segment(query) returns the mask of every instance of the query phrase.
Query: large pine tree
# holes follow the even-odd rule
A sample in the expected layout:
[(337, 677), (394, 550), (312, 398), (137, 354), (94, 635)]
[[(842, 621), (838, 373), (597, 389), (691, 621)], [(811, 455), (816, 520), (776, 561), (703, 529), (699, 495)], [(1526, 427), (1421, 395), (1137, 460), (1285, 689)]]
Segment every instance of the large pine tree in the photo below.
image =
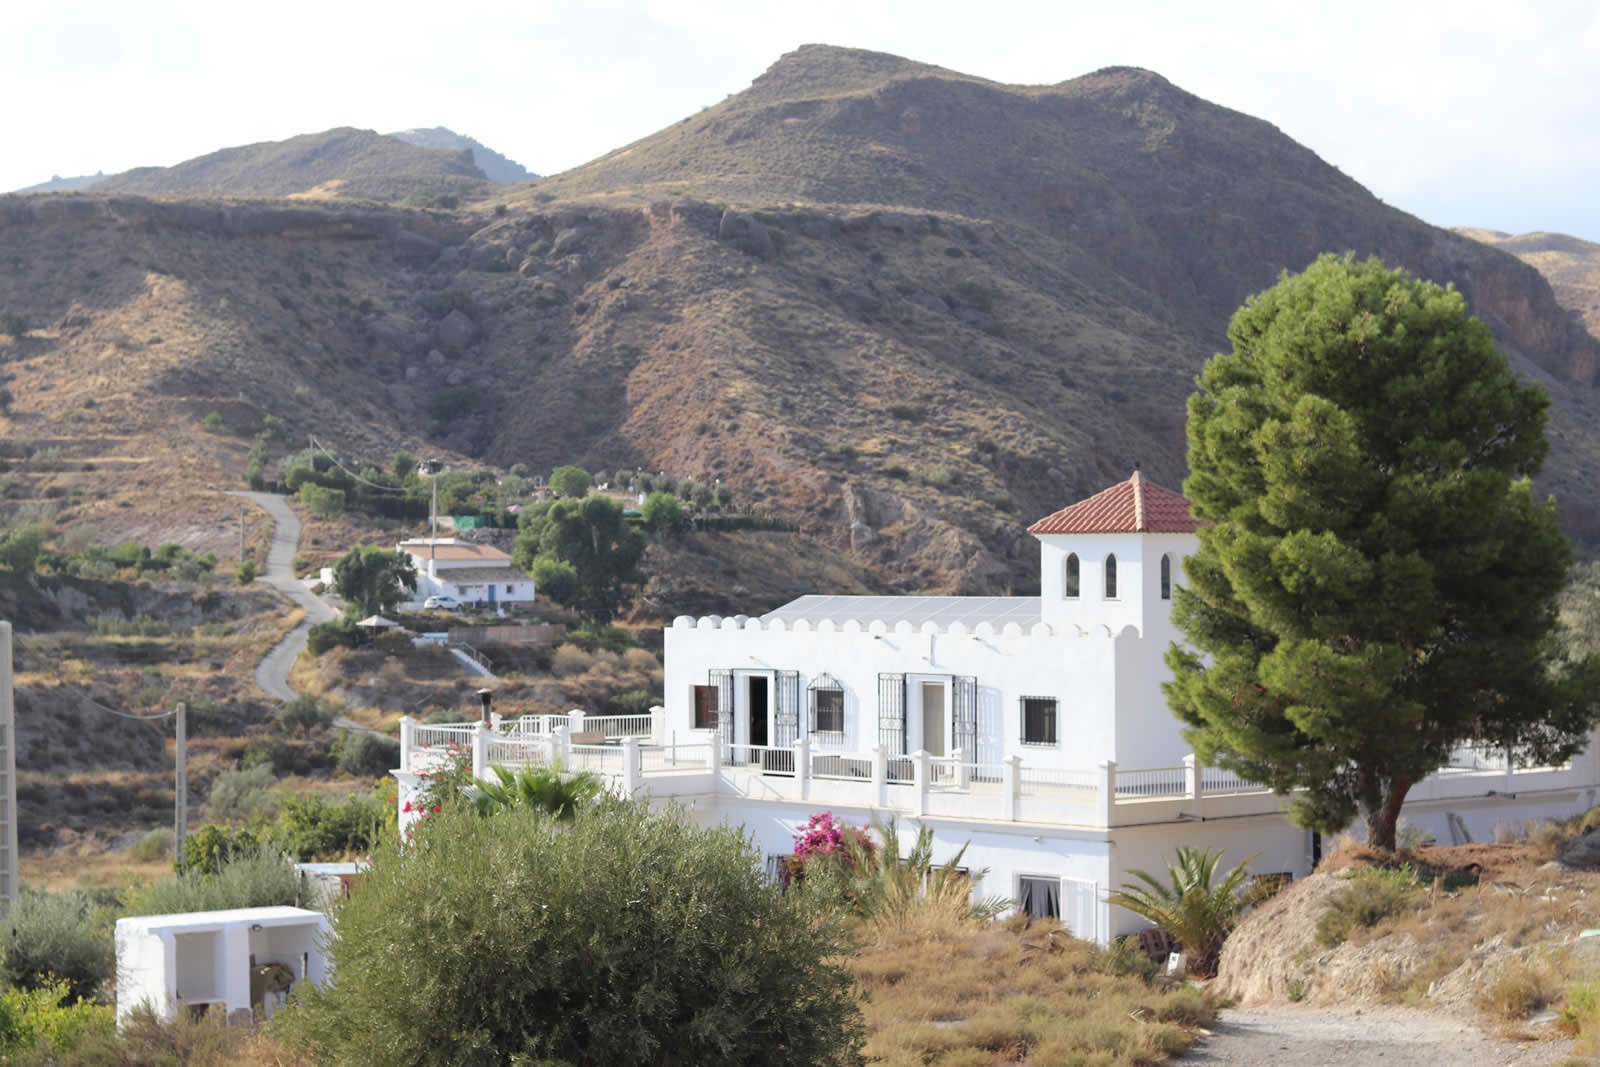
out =
[(1249, 300), (1229, 324), (1232, 352), (1208, 360), (1188, 408), (1188, 497), (1203, 526), (1173, 613), (1190, 646), (1170, 649), (1167, 696), (1199, 758), (1293, 794), (1290, 817), (1311, 828), (1335, 833), (1361, 814), (1375, 847), (1393, 849), (1399, 812), (1409, 789), (1469, 742), (1512, 752), (1520, 762), (1563, 761), (1583, 747), (1597, 716), (1596, 662), (1556, 663), (1554, 603), (1571, 561), (1553, 501), (1535, 502), (1530, 481), (1547, 455), (1545, 392), (1517, 375), (1458, 293), (1367, 261), (1329, 255)]

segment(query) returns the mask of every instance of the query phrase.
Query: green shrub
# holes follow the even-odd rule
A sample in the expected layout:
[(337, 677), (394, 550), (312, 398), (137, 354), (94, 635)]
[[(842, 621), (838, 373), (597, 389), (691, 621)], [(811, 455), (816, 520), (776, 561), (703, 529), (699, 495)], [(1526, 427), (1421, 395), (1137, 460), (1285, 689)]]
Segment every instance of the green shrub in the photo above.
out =
[(247, 768), (235, 766), (221, 771), (213, 781), (207, 804), (207, 817), (216, 822), (248, 821), (262, 817), (269, 817), (276, 809), (276, 801), (268, 792), (276, 780), (273, 767), (268, 764), (259, 764)]
[(1316, 930), (1318, 941), (1329, 948), (1341, 943), (1358, 929), (1370, 929), (1387, 917), (1415, 904), (1420, 894), (1413, 870), (1407, 865), (1394, 870), (1372, 869), (1357, 870), (1347, 878), (1347, 885), (1329, 898), (1324, 911), (1317, 919)]
[(299, 491), (301, 503), (313, 514), (321, 517), (332, 518), (342, 515), (346, 506), (346, 494), (344, 490), (327, 488), (309, 483), (301, 485)]
[(251, 558), (245, 558), (239, 563), (235, 572), (235, 580), (238, 585), (247, 585), (254, 581), (257, 572), (255, 561)]
[(272, 844), (260, 844), (253, 847), (238, 847), (223, 861), (215, 874), (187, 873), (149, 884), (135, 893), (127, 908), (127, 915), (159, 915), (253, 907), (293, 905), (299, 896), (299, 878), (288, 858)]
[(772, 885), (758, 871), (759, 854), (738, 829), (695, 827), (681, 811), (653, 812), (643, 805), (604, 797), (554, 833), (552, 817), (518, 807), (484, 818), (464, 806), (433, 817), (417, 848), (380, 850), (359, 891), (337, 909), (328, 983), (300, 994), (298, 1009), (282, 1017), (281, 1034), (289, 1045), (319, 1062), (441, 1064), (508, 1062), (592, 1064), (801, 1065), (859, 1062), (862, 1027), (851, 975), (837, 960), (849, 947), (840, 926)]
[(30, 328), (30, 322), (26, 315), (8, 309), (0, 311), (0, 334), (5, 334), (17, 338), (22, 337)]
[(962, 477), (960, 471), (954, 468), (946, 466), (919, 469), (915, 475), (915, 480), (935, 488), (947, 488), (958, 484)]
[(633, 639), (627, 630), (613, 624), (598, 625), (593, 623), (586, 623), (566, 634), (565, 643), (574, 645), (587, 652), (592, 652), (598, 649), (619, 653), (635, 646)]
[(362, 777), (377, 777), (385, 774), (401, 765), (398, 740), (362, 730), (348, 730), (335, 742), (334, 751), (338, 769), (353, 776)]
[(220, 413), (213, 411), (204, 417), (202, 424), (206, 431), (213, 433), (219, 432), (224, 428), (224, 423)]
[(174, 852), (175, 834), (171, 828), (161, 827), (144, 834), (132, 850), (134, 858), (142, 862), (155, 862), (170, 857)]
[(912, 422), (920, 422), (925, 415), (924, 409), (915, 405), (898, 403), (889, 406), (887, 410), (892, 417), (898, 420)]
[(115, 954), (110, 929), (110, 917), (103, 913), (103, 900), (96, 894), (73, 890), (52, 894), (23, 889), (6, 920), (11, 932), (0, 954), (0, 984), (31, 990), (47, 989), (55, 979), (66, 983), (73, 1000), (94, 998), (115, 973)]
[(239, 759), (239, 767), (248, 771), (258, 767), (270, 768), (272, 775), (280, 777), (310, 769), (308, 763), (298, 750), (280, 738), (272, 737), (257, 737), (249, 741)]
[(592, 479), (590, 473), (581, 467), (566, 465), (554, 468), (550, 476), (549, 487), (558, 496), (569, 498), (581, 498), (587, 495), (592, 485)]
[(300, 862), (370, 853), (385, 836), (387, 821), (383, 803), (376, 797), (366, 794), (353, 794), (340, 801), (331, 801), (319, 794), (285, 797), (273, 834), (276, 841)]
[(206, 825), (185, 837), (182, 862), (175, 864), (175, 874), (214, 875), (234, 856), (255, 851), (260, 844), (255, 834), (248, 830), (212, 825)]
[(316, 729), (330, 725), (337, 716), (338, 710), (333, 704), (312, 694), (303, 693), (288, 701), (279, 714), (278, 725), (282, 730), (307, 734)]
[(168, 637), (172, 632), (171, 626), (164, 621), (146, 616), (137, 616), (129, 618), (112, 614), (104, 614), (95, 617), (91, 623), (91, 632), (96, 636), (143, 637)]
[(640, 715), (647, 714), (651, 707), (661, 703), (663, 699), (647, 690), (640, 689), (626, 692), (612, 698), (609, 702), (609, 713), (615, 715)]
[(352, 619), (338, 619), (312, 626), (308, 632), (306, 649), (312, 656), (320, 656), (337, 647), (357, 648), (361, 646), (365, 637)]
[(684, 512), (681, 504), (677, 497), (671, 494), (657, 491), (649, 494), (641, 510), (641, 519), (646, 529), (652, 532), (661, 532), (676, 529), (684, 523)]
[[(115, 1034), (114, 1007), (74, 998), (70, 982), (55, 978), (33, 989), (12, 987), (0, 992), (0, 1055), (8, 1062), (56, 1062), (55, 1054), (71, 1054), (92, 1035), (104, 1040)], [(74, 1057), (70, 1062), (84, 1062)]]
[(1096, 949), (1091, 957), (1093, 968), (1099, 972), (1119, 977), (1136, 976), (1150, 982), (1160, 973), (1162, 966), (1141, 949), (1135, 937), (1124, 936), (1115, 938), (1104, 949)]
[(434, 419), (440, 422), (448, 422), (474, 413), (483, 407), (486, 399), (483, 389), (474, 384), (465, 384), (443, 389), (433, 394), (429, 402), (429, 410)]

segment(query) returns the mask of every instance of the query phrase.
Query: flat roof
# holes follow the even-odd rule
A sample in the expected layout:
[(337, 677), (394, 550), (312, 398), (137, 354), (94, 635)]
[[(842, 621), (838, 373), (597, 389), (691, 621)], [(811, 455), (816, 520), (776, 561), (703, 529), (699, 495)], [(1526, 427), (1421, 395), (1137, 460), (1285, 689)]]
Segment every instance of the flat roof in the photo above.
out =
[(846, 596), (806, 595), (761, 616), (764, 622), (776, 620), (789, 624), (803, 620), (814, 625), (825, 620), (840, 623), (851, 620), (865, 624), (879, 620), (891, 625), (904, 621), (917, 625), (929, 621), (944, 626), (958, 622), (970, 628), (984, 622), (999, 627), (1014, 622), (1025, 628), (1041, 620), (1040, 600), (1036, 597), (918, 596)]
[(302, 925), (326, 920), (326, 916), (320, 912), (287, 906), (274, 906), (213, 911), (129, 917), (117, 919), (117, 927), (152, 932), (159, 930), (201, 931), (245, 923), (273, 926)]

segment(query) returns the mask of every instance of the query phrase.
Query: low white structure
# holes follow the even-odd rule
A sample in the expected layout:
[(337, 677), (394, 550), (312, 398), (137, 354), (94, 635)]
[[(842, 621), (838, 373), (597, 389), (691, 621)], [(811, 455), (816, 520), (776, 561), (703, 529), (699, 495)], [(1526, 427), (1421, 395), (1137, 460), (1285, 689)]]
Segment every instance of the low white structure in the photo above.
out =
[(221, 911), (125, 918), (116, 921), (115, 940), (117, 963), (117, 1021), (120, 1026), (140, 1004), (148, 1004), (159, 1018), (170, 1021), (181, 1010), (221, 1005), (228, 1014), (258, 1006), (269, 1018), (296, 984), (305, 981), (321, 983), (327, 974), (323, 946), (331, 927), (326, 914), (292, 907), (265, 907)]
[[(607, 776), (623, 792), (685, 803), (699, 820), (740, 824), (772, 863), (792, 850), (793, 834), (812, 814), (825, 810), (856, 824), (894, 816), (907, 831), (932, 827), (937, 861), (968, 845), (962, 865), (988, 872), (978, 891), (1012, 898), (1033, 915), (1062, 917), (1076, 934), (1104, 941), (1143, 924), (1106, 900), (1136, 869), (1163, 871), (1180, 845), (1222, 849), (1229, 865), (1255, 854), (1254, 872), (1302, 876), (1316, 861), (1321, 842), (1283, 817), (1281, 798), (1228, 772), (1197, 765), (1161, 692), (1168, 646), (1182, 637), (1169, 620), (1172, 591), (1198, 542), (1186, 499), (1135, 474), (1128, 480), (1043, 519), (1029, 528), (1042, 545), (1040, 597), (802, 597), (760, 618), (678, 618), (665, 633), (665, 706), (644, 722), (597, 730), (592, 718), (531, 717), (490, 728), (402, 725), (401, 806), (414, 797), (416, 769), (452, 744), (472, 747), (475, 770), (550, 760)], [(1492, 837), (1496, 824), (1580, 812), (1595, 803), (1600, 765), (1594, 749), (1564, 768), (1516, 768), (1474, 752), (1411, 789), (1406, 821), (1443, 839)]]
[(472, 543), (451, 538), (423, 538), (400, 542), (396, 548), (411, 557), (418, 576), (416, 598), (419, 602), (436, 595), (451, 596), (463, 603), (490, 607), (532, 603), (536, 592), (534, 580), (516, 568), (508, 554), (492, 546)]

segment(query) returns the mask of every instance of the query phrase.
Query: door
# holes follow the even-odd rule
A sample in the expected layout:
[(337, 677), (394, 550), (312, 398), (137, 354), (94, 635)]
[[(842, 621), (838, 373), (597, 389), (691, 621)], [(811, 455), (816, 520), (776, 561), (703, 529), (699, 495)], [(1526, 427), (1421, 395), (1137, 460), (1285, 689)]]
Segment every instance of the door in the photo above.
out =
[(497, 600), (496, 592), (497, 588), (494, 583), (490, 583), (487, 585), (488, 595), (488, 600), (491, 605), (495, 604)]
[(920, 686), (922, 734), (923, 749), (933, 756), (940, 757), (947, 755), (945, 686), (941, 683), (923, 682)]
[(749, 675), (748, 679), (747, 698), (748, 720), (748, 744), (752, 746), (767, 746), (769, 742), (768, 721), (770, 705), (770, 690), (769, 679), (763, 675)]

